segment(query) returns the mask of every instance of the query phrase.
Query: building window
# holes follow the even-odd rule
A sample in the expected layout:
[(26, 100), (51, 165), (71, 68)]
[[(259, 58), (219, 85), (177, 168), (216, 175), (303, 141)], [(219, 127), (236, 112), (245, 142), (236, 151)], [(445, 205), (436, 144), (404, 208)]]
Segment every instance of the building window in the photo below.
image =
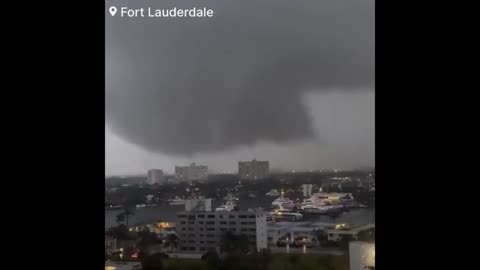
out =
[(186, 222), (185, 221), (181, 221), (181, 224), (186, 224)]
[(241, 222), (241, 225), (247, 225), (247, 222)]
[(218, 217), (223, 219), (223, 215), (218, 215), (220, 216)]
[(195, 224), (195, 221), (189, 221), (189, 224)]
[(229, 218), (235, 218), (235, 216), (233, 215), (229, 215)]
[(181, 230), (184, 231), (187, 229), (184, 227), (182, 227)]
[(193, 240), (189, 240), (188, 243), (195, 243), (195, 241)]
[(200, 231), (204, 231), (204, 228), (199, 228)]
[(193, 215), (189, 215), (188, 218), (190, 220), (195, 220), (195, 216)]
[(199, 215), (196, 217), (201, 218), (205, 218), (205, 215), (201, 214), (203, 215)]
[(215, 231), (215, 228), (207, 228), (207, 231)]
[(203, 237), (204, 237), (204, 234), (201, 234), (198, 236)]
[(190, 228), (192, 227), (188, 228), (188, 231), (194, 231), (194, 228)]
[(200, 251), (206, 251), (206, 248), (204, 247), (202, 247), (201, 246)]
[(249, 215), (249, 218), (255, 218), (255, 215)]
[(195, 247), (190, 247), (189, 249), (190, 251), (194, 251), (195, 249)]
[(206, 224), (209, 225), (214, 225), (215, 223), (215, 221), (207, 221)]
[(215, 218), (215, 215), (208, 215), (208, 218)]
[(228, 223), (231, 225), (236, 225), (236, 222), (234, 221)]
[(221, 221), (220, 224), (223, 225), (227, 224), (227, 222), (223, 221)]
[(215, 235), (209, 234), (206, 235), (207, 238), (211, 238), (215, 237)]
[(201, 244), (202, 244), (206, 243), (203, 241), (198, 242)]
[(230, 228), (229, 231), (236, 232), (236, 228)]
[(248, 230), (246, 228), (242, 228), (241, 231), (244, 232)]
[(207, 241), (208, 244), (216, 244), (216, 242), (214, 241)]
[(199, 224), (204, 224), (204, 222), (203, 221), (199, 221)]
[(255, 228), (249, 228), (248, 230), (251, 232), (255, 232), (256, 231)]
[(245, 215), (241, 215), (240, 214), (239, 218), (243, 219), (248, 217)]
[(178, 215), (178, 218), (186, 218), (186, 215)]
[(248, 222), (249, 225), (255, 225), (257, 223), (253, 222)]
[(227, 228), (220, 228), (220, 232), (221, 230), (222, 232), (227, 231)]

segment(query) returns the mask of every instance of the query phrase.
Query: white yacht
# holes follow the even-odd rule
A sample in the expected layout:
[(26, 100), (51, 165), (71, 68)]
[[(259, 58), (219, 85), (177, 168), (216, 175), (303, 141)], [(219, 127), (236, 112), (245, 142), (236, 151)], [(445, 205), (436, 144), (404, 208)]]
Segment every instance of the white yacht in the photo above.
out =
[(185, 205), (185, 200), (178, 198), (180, 197), (176, 197), (173, 199), (171, 199), (167, 202), (169, 202), (169, 205)]
[(281, 197), (276, 199), (272, 202), (272, 206), (277, 206), (281, 208), (292, 209), (295, 205), (295, 203), (290, 199), (285, 197)]
[(311, 214), (323, 214), (328, 212), (327, 208), (323, 207), (324, 206), (308, 204), (306, 205), (302, 205), (301, 208), (301, 212)]
[(288, 210), (284, 209), (279, 209), (268, 213), (268, 215), (272, 220), (279, 221), (297, 221), (302, 219), (303, 217), (303, 215), (299, 213), (292, 212)]
[(216, 211), (233, 211), (236, 205), (234, 201), (230, 200), (228, 200), (225, 204), (221, 205), (214, 210)]
[(277, 189), (273, 189), (271, 190), (264, 195), (271, 196), (276, 196), (274, 197), (280, 196), (280, 194)]

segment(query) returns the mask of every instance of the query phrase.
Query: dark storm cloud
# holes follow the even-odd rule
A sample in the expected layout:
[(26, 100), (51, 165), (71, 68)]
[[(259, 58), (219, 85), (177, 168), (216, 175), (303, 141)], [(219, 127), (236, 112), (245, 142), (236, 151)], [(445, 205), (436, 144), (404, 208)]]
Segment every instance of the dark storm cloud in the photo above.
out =
[(106, 117), (108, 126), (119, 136), (147, 150), (177, 155), (185, 155), (226, 150), (236, 146), (249, 145), (261, 140), (282, 143), (305, 139), (314, 136), (311, 120), (301, 99), (307, 89), (326, 90), (334, 88), (352, 91), (374, 85), (374, 1), (366, 0), (293, 1), (289, 0), (235, 1), (217, 1), (169, 1), (121, 2), (131, 7), (144, 7), (150, 5), (156, 8), (187, 7), (209, 7), (215, 10), (215, 18), (199, 19), (129, 19), (107, 16), (106, 43), (107, 66), (106, 105)]

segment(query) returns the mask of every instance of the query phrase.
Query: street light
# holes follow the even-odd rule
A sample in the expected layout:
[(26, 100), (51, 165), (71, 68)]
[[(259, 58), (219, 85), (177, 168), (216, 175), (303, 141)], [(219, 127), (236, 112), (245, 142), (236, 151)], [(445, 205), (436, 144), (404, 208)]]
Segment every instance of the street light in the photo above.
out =
[(287, 237), (286, 240), (286, 253), (289, 253), (290, 248), (289, 245), (289, 237)]
[(374, 245), (370, 245), (370, 246), (366, 248), (364, 257), (363, 255), (362, 258), (362, 264), (367, 268), (375, 267), (375, 247)]

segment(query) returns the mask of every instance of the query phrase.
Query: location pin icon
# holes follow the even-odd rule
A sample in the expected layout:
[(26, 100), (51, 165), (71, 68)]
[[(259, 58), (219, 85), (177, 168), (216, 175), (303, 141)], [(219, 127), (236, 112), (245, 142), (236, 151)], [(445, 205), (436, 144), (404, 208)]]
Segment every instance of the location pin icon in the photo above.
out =
[(109, 11), (113, 17), (116, 13), (117, 11), (117, 8), (114, 6), (111, 6), (109, 9)]

